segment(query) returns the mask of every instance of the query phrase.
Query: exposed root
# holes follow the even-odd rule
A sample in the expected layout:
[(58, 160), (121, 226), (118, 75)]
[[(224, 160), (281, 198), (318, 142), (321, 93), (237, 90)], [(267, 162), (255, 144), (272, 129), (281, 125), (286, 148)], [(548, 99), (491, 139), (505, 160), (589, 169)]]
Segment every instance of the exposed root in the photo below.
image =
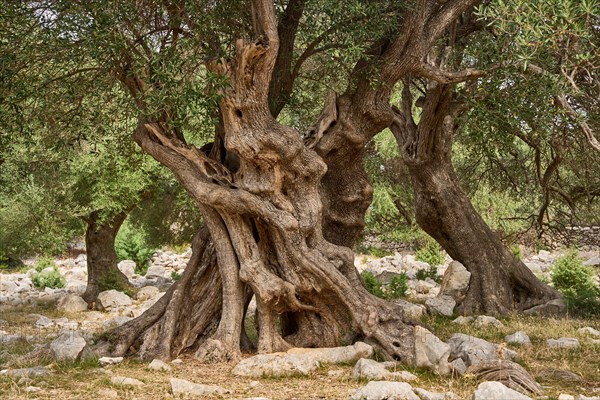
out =
[(474, 374), (478, 379), (486, 381), (497, 381), (502, 383), (508, 387), (525, 394), (532, 393), (537, 395), (542, 394), (542, 388), (526, 370), (518, 364), (507, 360), (495, 360), (493, 361), (483, 362), (471, 365), (467, 370), (466, 374)]

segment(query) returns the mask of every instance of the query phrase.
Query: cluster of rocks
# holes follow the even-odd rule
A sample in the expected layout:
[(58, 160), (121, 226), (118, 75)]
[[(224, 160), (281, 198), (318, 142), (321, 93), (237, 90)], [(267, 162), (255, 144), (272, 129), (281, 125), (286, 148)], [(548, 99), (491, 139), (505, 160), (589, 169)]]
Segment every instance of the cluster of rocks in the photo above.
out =
[[(66, 287), (58, 289), (48, 288), (41, 290), (34, 287), (30, 276), (34, 271), (33, 266), (35, 260), (29, 260), (25, 263), (32, 268), (25, 273), (11, 274), (0, 274), (0, 304), (19, 306), (44, 304), (57, 302), (67, 294), (81, 295), (85, 292), (88, 277), (87, 270), (87, 259), (85, 254), (80, 254), (76, 258), (60, 259), (54, 260), (58, 270), (66, 279)], [(134, 261), (129, 260), (121, 261), (117, 267), (125, 274), (134, 287), (141, 288), (153, 286), (164, 292), (173, 283), (174, 273), (181, 274), (191, 256), (191, 248), (181, 254), (168, 251), (157, 251), (150, 260), (148, 269), (144, 276), (139, 275), (135, 273), (136, 265)], [(74, 310), (66, 312), (75, 312), (80, 310)]]

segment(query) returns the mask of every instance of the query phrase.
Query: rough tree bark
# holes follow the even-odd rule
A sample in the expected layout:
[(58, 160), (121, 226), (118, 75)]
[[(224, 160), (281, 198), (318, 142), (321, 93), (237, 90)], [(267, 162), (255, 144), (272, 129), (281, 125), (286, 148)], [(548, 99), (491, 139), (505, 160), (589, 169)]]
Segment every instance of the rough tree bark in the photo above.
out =
[(86, 247), (88, 280), (86, 290), (82, 297), (88, 304), (93, 304), (96, 300), (98, 294), (102, 291), (114, 288), (124, 290), (132, 287), (128, 279), (117, 267), (117, 257), (115, 249), (115, 239), (118, 232), (128, 213), (124, 212), (118, 214), (111, 219), (106, 221), (100, 220), (100, 211), (93, 211), (87, 219), (87, 228), (85, 238)]
[[(191, 260), (182, 278), (150, 311), (120, 329), (114, 348), (114, 354), (126, 353), (137, 337), (143, 336), (141, 348), (146, 355), (169, 358), (185, 348), (175, 342), (196, 346), (198, 358), (231, 360), (240, 356), (246, 285), (256, 295), (259, 325), (258, 351), (264, 353), (289, 349), (294, 343), (294, 337), (313, 335), (315, 345), (336, 344), (345, 329), (353, 329), (363, 338), (378, 346), (387, 356), (413, 363), (415, 359), (414, 327), (404, 322), (401, 308), (371, 295), (362, 287), (346, 277), (344, 271), (354, 270), (352, 250), (328, 243), (323, 237), (321, 226), (323, 208), (319, 191), (320, 181), (326, 170), (325, 164), (315, 152), (304, 145), (298, 132), (277, 122), (271, 115), (268, 102), (268, 88), (278, 48), (274, 9), (271, 1), (252, 2), (252, 12), (257, 40), (236, 42), (236, 57), (228, 62), (216, 62), (210, 66), (215, 71), (228, 77), (232, 87), (224, 92), (220, 107), (223, 122), (225, 148), (239, 157), (239, 170), (233, 173), (194, 147), (186, 144), (162, 121), (141, 118), (134, 137), (142, 148), (170, 169), (198, 204), (214, 243), (216, 263), (203, 263), (195, 271)], [(202, 320), (191, 325), (194, 331), (182, 332), (182, 316), (177, 314), (176, 293), (187, 296), (185, 301), (203, 310), (217, 299), (222, 299), (222, 309), (214, 313), (201, 312)], [(300, 313), (303, 318), (295, 318), (296, 330), (284, 337), (277, 328), (279, 318), (286, 313)], [(121, 75), (124, 82), (134, 93), (145, 84), (128, 72)], [(214, 273), (215, 269), (221, 284), (198, 278), (199, 274)], [(208, 323), (216, 313), (220, 317), (218, 325), (209, 337)], [(340, 315), (350, 322), (350, 326), (339, 326)], [(318, 336), (311, 327), (314, 321), (320, 321)], [(209, 250), (205, 247), (192, 256), (196, 259)], [(189, 291), (209, 291), (200, 298)], [(195, 319), (198, 312), (189, 314)]]
[(401, 155), (409, 170), (415, 194), (416, 222), (443, 247), (452, 258), (461, 262), (472, 273), (466, 298), (457, 307), (464, 314), (505, 314), (529, 310), (537, 306), (545, 305), (543, 312), (561, 312), (560, 302), (548, 305), (550, 301), (560, 299), (559, 293), (542, 282), (520, 261), (509, 250), (478, 214), (460, 185), (451, 161), (452, 134), (456, 128), (454, 121), (462, 106), (453, 100), (453, 88), (449, 85), (433, 82), (428, 87), (418, 125), (412, 118), (413, 102), (410, 90), (410, 79), (405, 79), (404, 84), (401, 110), (397, 110), (397, 117), (392, 128), (401, 151)]
[[(415, 362), (415, 327), (404, 321), (400, 307), (370, 295), (361, 285), (353, 263), (353, 251), (337, 244), (352, 244), (363, 225), (364, 212), (370, 201), (371, 188), (361, 163), (364, 145), (377, 133), (393, 121), (389, 100), (393, 85), (410, 70), (422, 70), (422, 59), (431, 45), (464, 9), (477, 1), (471, 0), (454, 0), (438, 6), (424, 0), (402, 17), (404, 27), (394, 40), (383, 40), (372, 47), (372, 60), (357, 63), (350, 90), (342, 96), (331, 95), (320, 118), (303, 142), (296, 131), (280, 124), (272, 117), (282, 106), (270, 104), (268, 89), (271, 82), (279, 48), (279, 38), (272, 2), (256, 0), (251, 3), (256, 41), (237, 41), (235, 56), (230, 60), (215, 61), (208, 67), (229, 79), (231, 86), (224, 92), (220, 107), (222, 138), (216, 137), (214, 149), (223, 149), (239, 158), (239, 166), (232, 170), (223, 164), (223, 154), (206, 154), (184, 142), (181, 134), (169, 128), (168, 109), (158, 118), (140, 117), (134, 138), (144, 150), (170, 169), (198, 204), (207, 224), (206, 238), (193, 245), (194, 254), (183, 276), (155, 306), (117, 331), (112, 346), (113, 354), (122, 355), (133, 349), (148, 357), (170, 358), (184, 351), (194, 350), (197, 356), (211, 361), (236, 359), (245, 340), (242, 325), (248, 293), (256, 295), (259, 327), (258, 352), (285, 350), (293, 345), (334, 346), (347, 330), (354, 332), (352, 339), (360, 338), (375, 344), (385, 355), (410, 363)], [(132, 63), (126, 57), (116, 72), (144, 115), (144, 92), (161, 85), (143, 81), (130, 67)], [(286, 12), (294, 22), (302, 8), (302, 1), (291, 1)], [(282, 35), (284, 49), (292, 49), (294, 31)], [(284, 84), (283, 91), (274, 94), (284, 102), (291, 86)], [(288, 68), (290, 58), (283, 57), (278, 64)], [(298, 60), (304, 60), (311, 55), (310, 47)], [(278, 319), (285, 325), (282, 333), (277, 328)], [(300, 61), (293, 69), (292, 80), (299, 69)], [(348, 229), (336, 238), (334, 232), (340, 229)], [(372, 73), (376, 75), (377, 84), (372, 83)], [(194, 308), (181, 310), (181, 304)]]

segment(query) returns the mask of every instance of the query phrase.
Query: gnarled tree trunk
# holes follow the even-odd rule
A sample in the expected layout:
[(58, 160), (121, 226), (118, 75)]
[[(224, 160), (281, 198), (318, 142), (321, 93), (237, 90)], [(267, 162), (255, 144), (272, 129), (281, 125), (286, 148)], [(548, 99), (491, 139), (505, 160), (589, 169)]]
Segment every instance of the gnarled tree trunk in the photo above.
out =
[(100, 220), (100, 211), (93, 211), (87, 220), (87, 228), (85, 238), (86, 247), (88, 280), (86, 290), (82, 297), (89, 304), (94, 303), (98, 295), (102, 291), (110, 289), (124, 290), (131, 287), (127, 277), (117, 268), (117, 257), (115, 249), (115, 238), (122, 224), (127, 216), (127, 212), (123, 212), (106, 221)]
[[(298, 132), (277, 122), (272, 116), (268, 104), (268, 88), (278, 48), (278, 40), (272, 3), (265, 0), (253, 2), (253, 13), (259, 38), (251, 42), (238, 40), (235, 58), (230, 62), (217, 62), (209, 66), (215, 71), (228, 77), (231, 84), (220, 103), (225, 148), (239, 157), (239, 169), (233, 172), (186, 143), (162, 121), (141, 117), (134, 137), (142, 148), (170, 169), (198, 204), (213, 240), (215, 261), (202, 263), (196, 268), (191, 260), (183, 276), (155, 306), (137, 319), (120, 328), (114, 349), (115, 354), (124, 354), (138, 337), (143, 338), (141, 348), (146, 355), (167, 359), (192, 346), (197, 346), (196, 356), (208, 360), (231, 360), (240, 356), (246, 286), (256, 295), (259, 332), (257, 348), (262, 353), (286, 350), (309, 336), (314, 346), (336, 345), (346, 330), (352, 330), (391, 357), (410, 363), (415, 362), (415, 342), (414, 327), (404, 321), (401, 308), (371, 295), (361, 285), (357, 285), (352, 250), (327, 242), (322, 233), (322, 205), (319, 188), (327, 166), (313, 150), (305, 146)], [(144, 85), (127, 72), (121, 77), (133, 93)], [(277, 322), (294, 313), (293, 323), (287, 331), (280, 333)], [(189, 311), (185, 316), (178, 307), (177, 295), (185, 296)], [(205, 257), (210, 247), (196, 245), (193, 258)], [(209, 307), (217, 299), (222, 301), (222, 310)], [(218, 324), (212, 333), (209, 327), (218, 316)], [(221, 279), (210, 283), (202, 274)], [(207, 292), (197, 296), (199, 289)]]
[(410, 91), (410, 82), (406, 79), (403, 91), (402, 111), (398, 110), (397, 118), (392, 128), (399, 145), (403, 159), (409, 170), (415, 194), (415, 204), (416, 220), (420, 227), (436, 240), (452, 258), (459, 261), (472, 273), (466, 297), (457, 308), (463, 313), (505, 314), (529, 310), (536, 306), (548, 305), (544, 312), (561, 312), (561, 304), (547, 304), (560, 298), (559, 293), (542, 282), (520, 261), (515, 257), (477, 213), (466, 194), (461, 187), (451, 162), (452, 138), (455, 116), (462, 108), (454, 102), (452, 86), (434, 83), (430, 84), (424, 102), (419, 124), (412, 119), (412, 97)]

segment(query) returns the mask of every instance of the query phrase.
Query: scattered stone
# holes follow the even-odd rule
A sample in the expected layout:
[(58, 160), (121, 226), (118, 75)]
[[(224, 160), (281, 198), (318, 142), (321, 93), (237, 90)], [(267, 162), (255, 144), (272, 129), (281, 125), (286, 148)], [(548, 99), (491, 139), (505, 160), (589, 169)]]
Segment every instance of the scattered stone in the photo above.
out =
[(496, 328), (503, 328), (504, 326), (501, 321), (495, 318), (490, 316), (480, 315), (475, 320), (473, 324), (475, 328), (481, 328), (488, 327), (492, 326)]
[(294, 348), (285, 353), (278, 353), (258, 355), (244, 359), (233, 368), (232, 373), (238, 376), (283, 376), (299, 374), (305, 375), (316, 369), (322, 363), (329, 363), (329, 364), (353, 362), (365, 357), (370, 357), (373, 353), (373, 347), (362, 342), (358, 342), (351, 346), (331, 348), (320, 348), (316, 349), (306, 348)]
[(563, 299), (555, 299), (548, 302), (531, 308), (523, 311), (523, 315), (531, 315), (546, 316), (550, 317), (564, 314), (566, 310), (566, 305)]
[(176, 365), (183, 365), (183, 361), (180, 359), (175, 359), (171, 361), (171, 364)]
[(103, 322), (103, 329), (108, 330), (116, 328), (128, 322), (133, 319), (132, 317), (124, 316), (116, 316), (114, 317), (109, 319)]
[(354, 345), (330, 348), (293, 348), (287, 351), (287, 354), (292, 354), (306, 356), (312, 358), (320, 363), (336, 364), (343, 363), (349, 363), (354, 362), (362, 358), (367, 358), (372, 356), (373, 352), (373, 347), (363, 342), (356, 342)]
[(517, 344), (526, 346), (530, 346), (531, 345), (531, 341), (528, 335), (523, 331), (518, 331), (514, 333), (515, 334), (505, 336), (504, 340), (509, 344)]
[(563, 393), (562, 393), (558, 396), (558, 400), (575, 400), (575, 397), (571, 395)]
[(34, 367), (30, 368), (26, 368), (10, 370), (4, 370), (0, 371), (0, 375), (5, 375), (17, 377), (39, 377), (48, 375), (52, 372), (46, 367)]
[(117, 308), (124, 307), (132, 305), (132, 301), (130, 297), (123, 293), (113, 289), (99, 293), (96, 304), (102, 310), (111, 310)]
[(459, 333), (457, 333), (452, 335), (448, 342), (451, 349), (450, 355), (450, 359), (462, 358), (467, 366), (480, 362), (500, 359), (499, 354), (506, 355), (508, 359), (513, 360), (516, 358), (517, 354), (515, 351), (508, 349), (499, 350), (499, 346), (479, 338)]
[(415, 326), (414, 330), (415, 340), (415, 365), (418, 367), (426, 367), (441, 375), (446, 375), (450, 373), (450, 368), (448, 363), (448, 359), (450, 352), (450, 346), (442, 341), (428, 330), (420, 326)]
[(579, 341), (575, 338), (562, 338), (558, 339), (548, 339), (546, 342), (548, 347), (556, 348), (571, 349), (579, 348), (580, 346)]
[(429, 298), (425, 301), (425, 305), (431, 313), (435, 315), (452, 316), (453, 312), (456, 302), (453, 298), (447, 295), (440, 295), (433, 298)]
[(135, 273), (136, 264), (134, 261), (130, 260), (124, 260), (120, 262), (119, 262), (117, 266), (120, 271), (129, 279), (131, 279)]
[(18, 289), (18, 285), (14, 282), (12, 280), (4, 279), (0, 279), (0, 292), (15, 293)]
[(54, 322), (49, 318), (45, 316), (40, 316), (38, 320), (35, 322), (35, 326), (39, 328), (48, 328), (53, 326), (54, 324)]
[(101, 389), (97, 391), (97, 393), (98, 397), (104, 399), (108, 398), (109, 399), (116, 398), (114, 399), (118, 398), (118, 393), (116, 390), (112, 389)]
[(580, 394), (575, 396), (575, 400), (600, 400), (600, 397), (597, 396), (589, 397)]
[(231, 391), (219, 386), (198, 384), (184, 380), (175, 378), (171, 378), (170, 381), (171, 386), (171, 390), (174, 396), (182, 394), (186, 394), (198, 396), (204, 396), (211, 395), (215, 394), (220, 395), (231, 393)]
[(88, 305), (82, 297), (74, 295), (67, 295), (60, 298), (57, 304), (57, 309), (62, 312), (69, 313), (74, 313), (86, 311), (88, 309)]
[(583, 263), (584, 266), (596, 266), (600, 265), (600, 257), (596, 256), (594, 256), (584, 262)]
[(458, 317), (452, 321), (452, 323), (464, 325), (466, 325), (470, 323), (474, 320), (474, 317), (470, 316), (460, 316)]
[(403, 382), (371, 381), (365, 386), (355, 391), (350, 398), (352, 400), (383, 400), (387, 399), (394, 400), (421, 400), (414, 392), (412, 388), (408, 383)]
[(318, 368), (319, 362), (313, 358), (301, 355), (282, 353), (275, 353), (271, 354), (260, 354), (244, 359), (233, 368), (232, 374), (236, 376), (256, 377), (269, 376), (307, 375)]
[(50, 344), (50, 348), (55, 358), (60, 361), (74, 361), (79, 358), (86, 345), (86, 342), (79, 332), (75, 331), (69, 331), (62, 334)]
[(27, 386), (24, 390), (25, 392), (30, 393), (34, 393), (42, 391), (42, 388), (35, 386)]
[(596, 337), (600, 337), (600, 331), (597, 330), (591, 327), (585, 327), (577, 330), (577, 333), (584, 335), (587, 335)]
[(251, 381), (249, 385), (251, 389), (252, 388), (258, 387), (257, 386), (261, 383), (258, 381)]
[(426, 307), (421, 304), (416, 304), (402, 299), (398, 299), (393, 302), (398, 305), (403, 309), (405, 317), (411, 319), (421, 319), (426, 312)]
[(154, 265), (149, 267), (145, 275), (146, 279), (149, 279), (164, 278), (166, 272), (164, 267), (158, 265)]
[(112, 384), (120, 386), (140, 386), (144, 385), (144, 383), (136, 379), (127, 377), (119, 376), (112, 376), (110, 380)]
[(149, 364), (148, 368), (155, 371), (169, 371), (173, 368), (161, 360), (157, 359), (155, 359)]
[(467, 369), (467, 367), (465, 363), (461, 358), (457, 358), (450, 363), (450, 367), (453, 373), (459, 376), (463, 376)]
[(407, 371), (396, 371), (392, 372), (387, 369), (385, 363), (380, 363), (374, 360), (362, 358), (356, 364), (351, 375), (357, 379), (364, 378), (370, 380), (409, 381), (413, 381), (417, 379), (417, 376)]
[(461, 303), (465, 296), (468, 289), (471, 273), (458, 261), (454, 260), (449, 265), (444, 274), (441, 284), (440, 295), (447, 295), (453, 298), (457, 303)]
[(415, 388), (414, 390), (419, 396), (423, 400), (460, 400), (459, 396), (452, 392), (440, 393), (430, 392), (424, 389), (420, 388)]
[(483, 400), (500, 399), (523, 400), (531, 400), (531, 398), (525, 395), (507, 387), (501, 383), (493, 381), (483, 382), (479, 385), (477, 389), (473, 395), (472, 400)]
[(159, 289), (153, 286), (145, 286), (138, 291), (136, 295), (136, 300), (140, 301), (144, 301), (148, 300), (152, 298), (159, 293)]
[(115, 365), (120, 363), (123, 362), (123, 357), (101, 357), (98, 361), (102, 366)]

